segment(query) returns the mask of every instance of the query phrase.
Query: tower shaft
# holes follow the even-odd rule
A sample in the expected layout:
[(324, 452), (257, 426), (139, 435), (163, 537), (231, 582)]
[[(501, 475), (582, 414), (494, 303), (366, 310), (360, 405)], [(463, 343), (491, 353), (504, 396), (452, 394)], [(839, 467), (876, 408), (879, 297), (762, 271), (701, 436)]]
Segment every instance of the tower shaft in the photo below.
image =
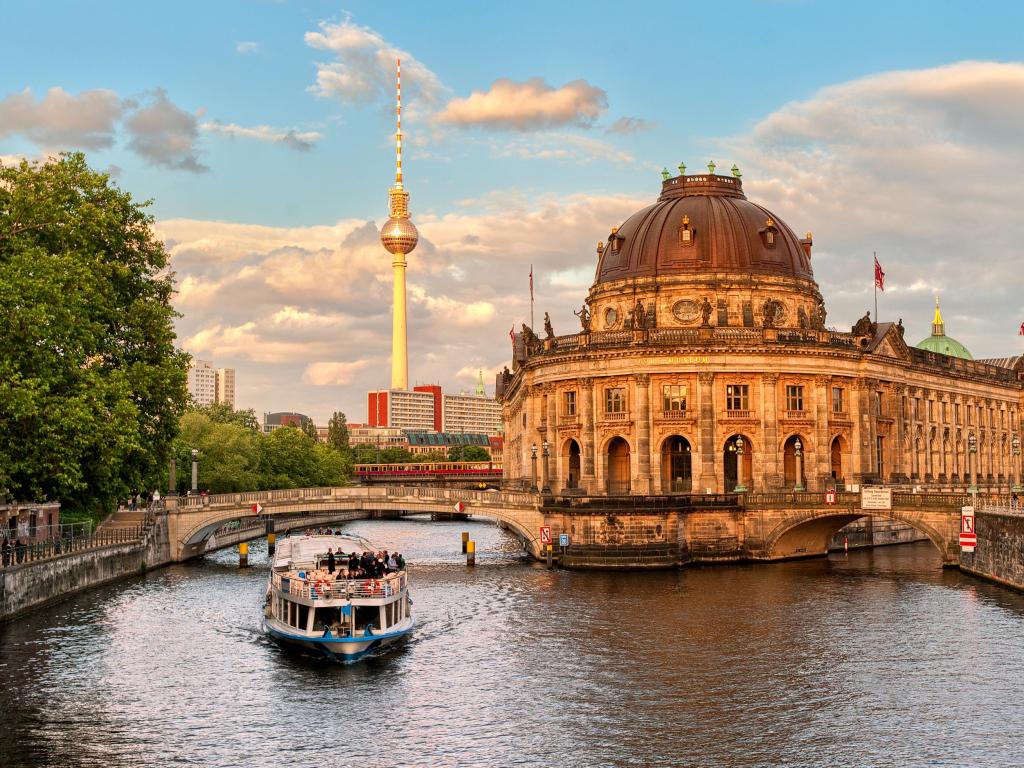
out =
[(406, 303), (406, 260), (404, 254), (396, 254), (392, 263), (393, 269), (393, 321), (392, 344), (392, 366), (391, 389), (408, 390), (408, 357)]

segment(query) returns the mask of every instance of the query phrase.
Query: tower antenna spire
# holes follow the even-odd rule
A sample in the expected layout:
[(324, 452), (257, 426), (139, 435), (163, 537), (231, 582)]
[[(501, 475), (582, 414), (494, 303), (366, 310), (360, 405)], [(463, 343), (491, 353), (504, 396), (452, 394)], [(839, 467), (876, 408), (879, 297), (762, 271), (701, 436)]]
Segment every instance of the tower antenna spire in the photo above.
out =
[(400, 189), (403, 187), (402, 168), (402, 143), (401, 114), (401, 70), (400, 57), (396, 61), (396, 187)]

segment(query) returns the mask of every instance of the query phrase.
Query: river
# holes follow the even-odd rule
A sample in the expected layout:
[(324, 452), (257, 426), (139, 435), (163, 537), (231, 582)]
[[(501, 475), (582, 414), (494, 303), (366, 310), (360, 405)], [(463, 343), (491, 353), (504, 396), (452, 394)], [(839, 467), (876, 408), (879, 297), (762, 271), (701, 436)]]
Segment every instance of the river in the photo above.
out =
[[(521, 559), (518, 541), (490, 523), (440, 523), (415, 519), (350, 523), (346, 528), (407, 555), (418, 622), (414, 637), (399, 649), (355, 665), (339, 666), (283, 652), (262, 635), (260, 623), (267, 560), (264, 542), (252, 544), (250, 569), (240, 570), (233, 549), (89, 592), (0, 626), (0, 765), (7, 766), (456, 766), (1011, 766), (1024, 764), (1024, 596), (943, 569), (929, 542), (779, 564), (706, 567), (675, 572), (613, 573), (550, 571)], [(479, 550), (476, 569), (467, 569), (459, 552), (460, 530), (470, 530)]]

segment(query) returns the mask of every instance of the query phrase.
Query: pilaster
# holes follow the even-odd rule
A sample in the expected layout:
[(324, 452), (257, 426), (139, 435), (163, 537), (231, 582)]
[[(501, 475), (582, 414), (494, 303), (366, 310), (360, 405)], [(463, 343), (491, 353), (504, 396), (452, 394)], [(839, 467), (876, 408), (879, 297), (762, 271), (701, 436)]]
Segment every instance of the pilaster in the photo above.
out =
[(637, 449), (638, 459), (635, 492), (641, 494), (649, 494), (651, 490), (651, 461), (650, 446), (651, 424), (650, 397), (650, 375), (645, 373), (635, 375), (635, 382), (637, 401), (636, 429), (637, 433)]
[(713, 392), (714, 374), (710, 372), (699, 372), (698, 377), (699, 423), (698, 429), (700, 450), (699, 454), (700, 466), (700, 473), (695, 490), (703, 492), (709, 489), (713, 492), (717, 492), (720, 487), (715, 471), (715, 460), (716, 450), (714, 398)]
[(778, 429), (777, 386), (778, 378), (777, 374), (767, 374), (762, 377), (761, 397), (763, 446), (762, 447), (763, 487), (769, 489), (781, 489), (784, 484), (784, 479), (780, 464)]

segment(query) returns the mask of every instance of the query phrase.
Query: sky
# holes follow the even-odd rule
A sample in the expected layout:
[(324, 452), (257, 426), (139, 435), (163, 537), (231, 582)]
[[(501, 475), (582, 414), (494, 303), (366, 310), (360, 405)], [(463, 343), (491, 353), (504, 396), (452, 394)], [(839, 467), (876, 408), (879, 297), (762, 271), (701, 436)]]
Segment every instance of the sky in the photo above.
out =
[(509, 328), (530, 319), (528, 272), (534, 269), (537, 318), (549, 311), (557, 333), (568, 333), (594, 276), (596, 242), (659, 194), (661, 167), (741, 166), (746, 196), (766, 206), (797, 232), (814, 231), (813, 269), (829, 309), (828, 324), (845, 330), (872, 305), (872, 252), (887, 272), (879, 319), (903, 319), (911, 343), (929, 335), (934, 297), (940, 295), (947, 330), (980, 358), (1022, 353), (1024, 315), (1021, 208), (1024, 197), (1024, 4), (1013, 2), (756, 2), (547, 3), (275, 2), (0, 2), (6, 33), (0, 51), (0, 163), (76, 149), (138, 200), (148, 200), (175, 272), (178, 344), (194, 356), (237, 371), (237, 406), (262, 412), (294, 410), (324, 423), (335, 409), (364, 422), (367, 391), (390, 386), (391, 267), (378, 238), (394, 173), (394, 59), (403, 59), (404, 180), (421, 241), (408, 260), (410, 383), (439, 383), (448, 391), (473, 390), (480, 369), (491, 392), (495, 372), (510, 361)]

